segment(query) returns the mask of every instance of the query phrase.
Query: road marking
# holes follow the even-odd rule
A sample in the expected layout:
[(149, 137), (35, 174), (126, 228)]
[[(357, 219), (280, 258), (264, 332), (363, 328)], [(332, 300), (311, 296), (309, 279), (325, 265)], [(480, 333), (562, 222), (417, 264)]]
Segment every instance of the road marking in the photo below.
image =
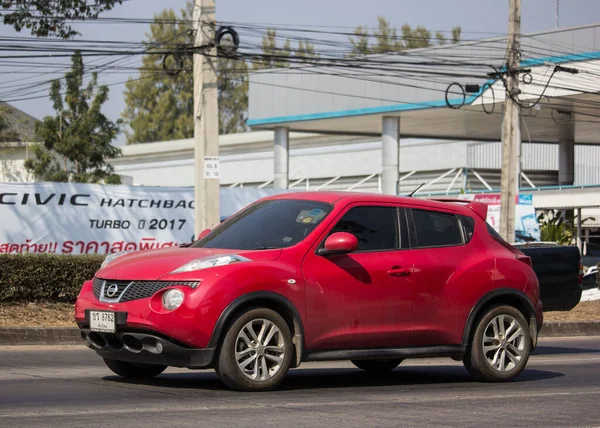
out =
[(555, 363), (560, 362), (558, 363), (587, 362), (600, 362), (600, 357), (581, 358), (566, 357), (562, 358), (531, 358), (527, 364), (548, 363)]
[[(596, 357), (578, 358), (563, 355), (551, 356), (540, 355), (538, 356), (531, 356), (526, 367), (536, 364), (547, 364), (549, 363), (554, 364), (580, 362), (585, 363), (600, 362), (600, 356)], [(459, 366), (463, 363), (450, 360), (445, 358), (441, 359), (424, 359), (423, 361), (413, 360), (407, 360), (406, 362), (399, 366), (400, 368), (407, 367), (436, 366)], [(300, 368), (304, 367), (309, 368), (308, 366), (304, 366), (305, 362)], [(334, 366), (327, 366), (327, 368), (334, 368)], [(354, 367), (350, 365), (343, 367)]]
[(596, 388), (583, 390), (576, 388), (578, 390), (558, 392), (523, 392), (513, 391), (509, 393), (484, 395), (480, 393), (473, 395), (438, 395), (434, 397), (423, 396), (412, 391), (410, 396), (385, 399), (354, 400), (334, 402), (313, 401), (309, 402), (294, 402), (266, 404), (255, 402), (251, 404), (223, 405), (173, 405), (157, 407), (138, 407), (130, 409), (117, 408), (111, 409), (60, 410), (46, 409), (42, 410), (10, 413), (0, 413), (0, 418), (7, 418), (12, 419), (21, 418), (64, 417), (94, 415), (118, 415), (148, 413), (204, 412), (209, 411), (232, 411), (266, 409), (289, 408), (351, 407), (365, 405), (366, 403), (382, 405), (400, 404), (445, 402), (493, 400), (513, 400), (517, 398), (553, 398), (567, 396), (600, 395), (600, 390)]
[[(82, 377), (92, 377), (97, 376), (101, 378), (108, 375), (114, 375), (103, 365), (99, 363), (98, 365), (89, 365), (70, 367), (25, 366), (6, 368), (0, 375), (0, 380), (35, 378), (59, 380), (70, 380)], [(563, 365), (600, 363), (600, 356), (576, 357), (560, 355), (555, 357), (537, 356), (532, 356), (526, 367), (530, 369), (538, 365)], [(399, 366), (399, 371), (413, 367), (462, 367), (462, 363), (453, 361), (445, 358), (441, 359), (409, 360)], [(358, 370), (350, 362), (320, 362), (318, 363), (303, 363), (298, 369), (294, 369), (291, 373), (296, 371), (311, 370), (343, 369)], [(188, 374), (211, 373), (211, 369), (200, 371), (192, 371), (185, 369), (169, 368), (164, 374)], [(46, 375), (31, 374), (40, 367), (44, 368)]]

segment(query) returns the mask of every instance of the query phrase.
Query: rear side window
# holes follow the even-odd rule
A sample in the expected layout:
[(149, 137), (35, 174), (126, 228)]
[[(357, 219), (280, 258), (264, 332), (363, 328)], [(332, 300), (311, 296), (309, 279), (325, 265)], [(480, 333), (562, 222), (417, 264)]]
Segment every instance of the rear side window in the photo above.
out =
[(494, 228), (486, 222), (486, 225), (489, 233), (492, 237), (501, 242), (505, 242), (504, 240)]
[(474, 232), (475, 225), (475, 221), (472, 217), (464, 216), (459, 216), (459, 217), (463, 232), (465, 242), (468, 243), (472, 239)]
[(434, 211), (421, 210), (413, 209), (412, 212), (416, 235), (418, 247), (435, 247), (459, 245), (463, 244), (463, 239), (458, 220), (455, 215)]
[(358, 241), (358, 246), (357, 251), (372, 251), (393, 250), (398, 249), (398, 218), (397, 209), (393, 207), (364, 206), (366, 207), (356, 207), (349, 210), (335, 226), (330, 233), (343, 232), (351, 233), (357, 237)]

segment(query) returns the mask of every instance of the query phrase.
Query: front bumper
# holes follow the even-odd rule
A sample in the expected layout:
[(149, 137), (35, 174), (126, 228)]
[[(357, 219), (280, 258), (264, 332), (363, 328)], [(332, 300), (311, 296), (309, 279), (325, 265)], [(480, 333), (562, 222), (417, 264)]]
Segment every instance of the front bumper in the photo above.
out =
[(114, 312), (117, 314), (116, 321), (118, 332), (131, 331), (136, 332), (146, 332), (179, 344), (186, 348), (197, 349), (203, 349), (208, 347), (217, 320), (222, 309), (210, 301), (210, 305), (205, 304), (203, 300), (203, 288), (193, 289), (186, 287), (178, 287), (185, 295), (185, 301), (180, 307), (173, 311), (166, 311), (161, 304), (161, 294), (166, 288), (150, 298), (139, 299), (121, 303), (100, 302), (93, 293), (91, 281), (87, 281), (84, 285), (75, 305), (75, 319), (80, 329), (89, 328), (89, 310)]
[[(214, 327), (216, 314), (205, 310), (200, 306), (202, 299), (202, 289), (191, 289), (187, 287), (179, 287), (185, 294), (185, 303), (173, 311), (168, 311), (160, 306), (160, 292), (149, 298), (139, 299), (121, 303), (100, 302), (93, 293), (92, 282), (88, 280), (84, 285), (75, 305), (75, 320), (88, 347), (104, 358), (133, 362), (191, 368), (207, 368), (211, 366), (215, 352), (208, 344)], [(91, 310), (115, 312), (116, 333), (92, 332), (90, 328), (90, 314)]]
[(215, 353), (215, 348), (193, 349), (151, 332), (121, 331), (114, 333), (107, 333), (93, 332), (87, 328), (81, 328), (81, 335), (87, 346), (103, 358), (132, 362), (198, 369), (211, 367)]

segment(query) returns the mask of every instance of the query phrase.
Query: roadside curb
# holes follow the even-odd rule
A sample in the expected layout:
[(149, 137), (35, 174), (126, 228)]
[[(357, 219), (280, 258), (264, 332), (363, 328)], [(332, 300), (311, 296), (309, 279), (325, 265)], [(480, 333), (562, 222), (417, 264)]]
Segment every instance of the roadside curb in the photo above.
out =
[(83, 345), (84, 343), (80, 335), (79, 328), (75, 327), (2, 327), (0, 330), (0, 346), (42, 345), (50, 346), (51, 345)]
[[(0, 346), (13, 346), (40, 345), (47, 346), (70, 345), (84, 345), (77, 327), (0, 327)], [(561, 321), (544, 323), (539, 335), (540, 338), (551, 337), (595, 336), (600, 336), (600, 321)]]
[(600, 321), (557, 321), (553, 322), (544, 323), (540, 332), (539, 337), (561, 337), (584, 336), (600, 336)]

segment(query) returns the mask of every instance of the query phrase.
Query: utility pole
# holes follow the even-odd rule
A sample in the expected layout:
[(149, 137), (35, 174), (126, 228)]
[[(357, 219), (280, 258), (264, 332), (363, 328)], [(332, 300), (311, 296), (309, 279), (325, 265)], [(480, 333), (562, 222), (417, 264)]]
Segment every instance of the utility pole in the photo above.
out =
[(502, 126), (502, 155), (501, 190), (500, 235), (509, 242), (514, 242), (515, 236), (515, 211), (518, 188), (520, 169), (518, 163), (518, 155), (520, 151), (521, 138), (520, 131), (520, 115), (519, 107), (516, 101), (519, 94), (519, 75), (518, 71), (520, 64), (520, 34), (521, 0), (509, 0), (508, 50), (506, 77), (506, 91), (504, 116)]
[(555, 0), (555, 28), (559, 28), (559, 0)]
[(205, 229), (211, 229), (220, 223), (219, 205), (219, 192), (220, 188), (219, 171), (218, 118), (218, 100), (216, 66), (217, 53), (215, 43), (216, 19), (215, 0), (195, 0), (193, 17), (195, 32), (195, 51), (193, 57), (194, 105), (195, 171), (195, 232), (196, 236)]

